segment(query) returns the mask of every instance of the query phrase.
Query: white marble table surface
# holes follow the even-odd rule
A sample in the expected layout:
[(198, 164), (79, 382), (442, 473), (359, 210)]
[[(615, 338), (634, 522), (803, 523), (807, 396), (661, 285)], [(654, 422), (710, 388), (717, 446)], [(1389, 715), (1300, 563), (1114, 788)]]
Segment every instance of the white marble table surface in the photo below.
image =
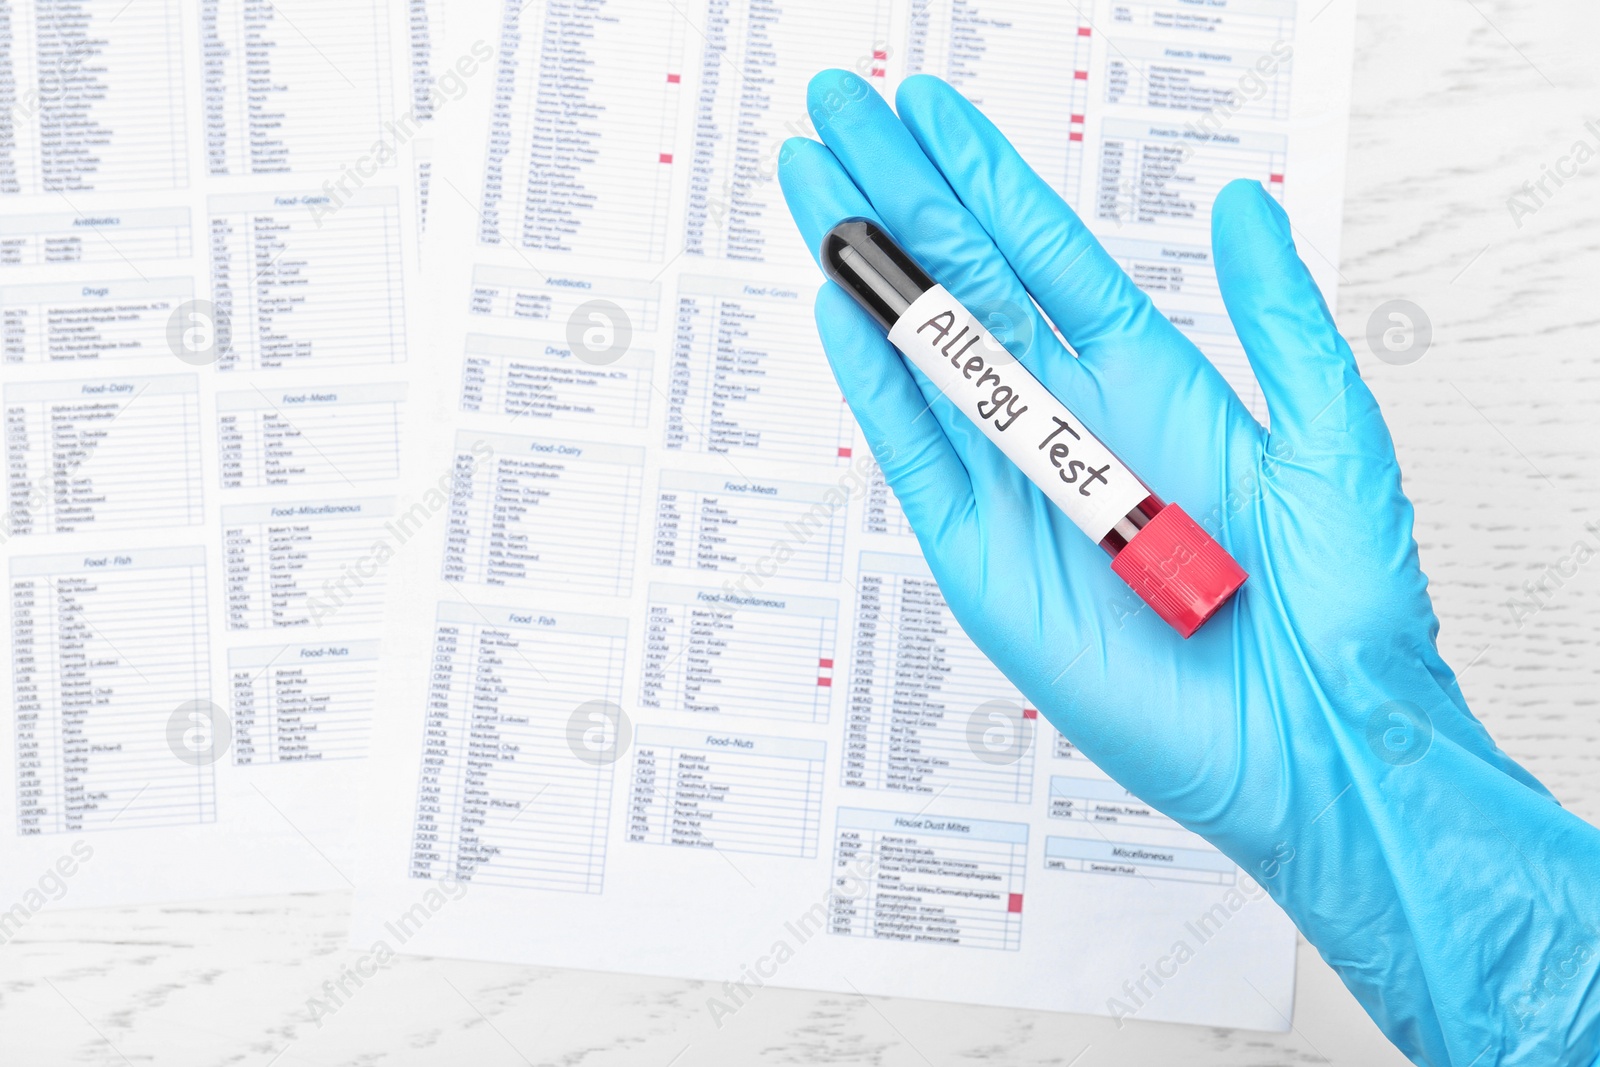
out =
[[(1388, 416), (1418, 515), (1418, 536), (1443, 628), (1440, 640), (1475, 710), (1501, 742), (1582, 816), (1600, 822), (1600, 602), (1594, 565), (1566, 583), (1545, 610), (1519, 627), (1505, 602), (1560, 557), (1600, 508), (1600, 159), (1562, 187), (1518, 227), (1506, 198), (1566, 152), (1600, 113), (1600, 9), (1585, 0), (1366, 0), (1359, 19), (1340, 319)], [(541, 1065), (878, 1064), (1239, 1065), (1326, 1064), (1371, 1067), (1403, 1063), (1312, 950), (1301, 944), (1294, 1028), (1285, 1035), (1133, 1022), (1118, 1030), (1107, 1019), (765, 989), (719, 1031), (705, 1014), (706, 989), (691, 982), (441, 960), (400, 959), (319, 1026), (309, 1021), (306, 1000), (345, 963), (346, 894), (326, 894), (41, 914), (0, 953), (0, 1064), (11, 1065)], [(1431, 350), (1416, 364), (1394, 367), (1371, 358), (1363, 341), (1372, 309), (1397, 297), (1424, 307), (1435, 327)]]

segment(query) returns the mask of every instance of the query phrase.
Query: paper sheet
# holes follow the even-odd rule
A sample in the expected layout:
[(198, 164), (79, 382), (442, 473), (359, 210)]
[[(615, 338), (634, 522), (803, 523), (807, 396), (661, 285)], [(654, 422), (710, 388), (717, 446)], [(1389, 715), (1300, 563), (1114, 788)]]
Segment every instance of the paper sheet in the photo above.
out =
[(0, 84), (9, 123), (0, 150), (0, 316), (3, 320), (7, 485), (3, 541), (12, 725), (0, 741), (1, 793), (0, 940), (42, 908), (348, 887), (358, 765), (372, 734), (386, 576), (373, 560), (407, 503), (400, 482), (400, 440), (416, 355), (408, 339), (418, 293), (416, 110), (430, 98), (426, 5), (300, 0), (31, 0), (6, 7), (0, 31)]
[(1022, 0), (825, 4), (514, 1), (452, 8), (452, 54), (485, 57), (436, 139), (426, 259), (439, 312), (409, 442), (417, 528), (392, 561), (405, 608), (391, 615), (392, 665), (381, 681), (388, 728), (376, 740), (355, 944), (376, 958), (398, 951), (705, 978), (708, 1015), (720, 1025), (765, 984), (1281, 1029), (1291, 1014), (1295, 935), (1287, 920), (1219, 853), (1121, 790), (1043, 722), (956, 626), (826, 367), (810, 316), (819, 276), (792, 227), (774, 173), (781, 138), (809, 131), (804, 85), (824, 65), (853, 67), (887, 94), (908, 71), (936, 71), (981, 104), (1259, 411), (1256, 390), (1218, 297), (1209, 254), (1208, 205), (1226, 178), (1256, 177), (1291, 207), (1324, 290), (1334, 293), (1352, 12), (1278, 0), (1172, 0), (1049, 7)]

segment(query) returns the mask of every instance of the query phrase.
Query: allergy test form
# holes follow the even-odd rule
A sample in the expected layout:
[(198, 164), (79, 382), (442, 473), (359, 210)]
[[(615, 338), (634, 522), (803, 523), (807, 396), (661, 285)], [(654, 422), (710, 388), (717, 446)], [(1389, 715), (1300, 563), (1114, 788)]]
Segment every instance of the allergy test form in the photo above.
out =
[(1287, 0), (1102, 0), (1077, 6), (1006, 0), (785, 4), (770, 0), (509, 0), (452, 6), (449, 54), (484, 59), (435, 135), (425, 262), (437, 312), (404, 439), (414, 535), (397, 547), (389, 578), (406, 608), (390, 615), (369, 789), (354, 943), (363, 948), (707, 979), (707, 1009), (721, 1021), (764, 984), (1284, 1030), (1293, 1001), (1295, 931), (1257, 885), (1209, 845), (1119, 788), (1044, 721), (957, 626), (831, 375), (811, 315), (821, 275), (792, 227), (775, 174), (782, 139), (812, 132), (804, 87), (821, 67), (852, 68), (888, 97), (907, 74), (935, 72), (982, 106), (1259, 413), (1258, 393), (1220, 300), (1210, 259), (1209, 204), (1227, 179), (1254, 177), (1293, 211), (1323, 290), (1335, 293), (1353, 10)]
[(408, 336), (417, 279), (416, 109), (432, 95), (426, 4), (233, 0), (28, 0), (6, 6), (0, 35), (0, 91), (8, 114), (0, 155), (0, 319), (3, 329), (6, 497), (0, 530), (11, 652), (3, 663), (13, 712), (2, 738), (0, 898), (37, 910), (41, 875), (64, 876), (74, 906), (349, 887), (358, 766), (374, 732), (386, 579), (381, 562), (405, 506), (400, 479), (401, 434), (416, 356)]

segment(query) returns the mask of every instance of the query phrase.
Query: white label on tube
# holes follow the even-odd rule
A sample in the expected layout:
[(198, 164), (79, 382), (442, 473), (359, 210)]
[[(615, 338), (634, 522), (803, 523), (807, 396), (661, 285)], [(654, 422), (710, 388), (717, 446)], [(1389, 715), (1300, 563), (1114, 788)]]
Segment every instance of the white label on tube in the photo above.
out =
[(951, 400), (1050, 499), (1096, 544), (1150, 493), (1131, 472), (943, 287), (937, 284), (913, 302), (888, 334), (889, 340)]

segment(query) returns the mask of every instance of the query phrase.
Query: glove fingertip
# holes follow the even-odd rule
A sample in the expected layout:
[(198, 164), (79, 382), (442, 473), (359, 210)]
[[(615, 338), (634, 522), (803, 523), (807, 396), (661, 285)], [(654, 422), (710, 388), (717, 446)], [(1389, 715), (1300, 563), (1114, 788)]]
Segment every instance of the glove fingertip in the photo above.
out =
[(1259, 182), (1252, 179), (1233, 179), (1217, 195), (1213, 207), (1211, 228), (1218, 272), (1228, 271), (1243, 263), (1255, 263), (1259, 259), (1263, 244), (1275, 239), (1282, 247), (1277, 251), (1293, 253), (1292, 235), (1286, 214)]
[(802, 137), (794, 137), (785, 142), (780, 157), (778, 174), (780, 187), (791, 215), (813, 259), (820, 264), (819, 248), (823, 235), (842, 218), (853, 216), (874, 216), (870, 206), (827, 145)]
[(926, 109), (942, 104), (949, 93), (960, 97), (945, 81), (932, 74), (918, 73), (903, 79), (896, 92), (895, 101), (896, 110), (903, 117), (908, 110)]
[[(1265, 398), (1273, 433), (1307, 433), (1349, 391), (1348, 405), (1363, 398), (1350, 387), (1360, 378), (1348, 346), (1343, 340), (1312, 273), (1298, 254), (1286, 211), (1257, 181), (1237, 180), (1224, 187), (1216, 197), (1212, 217), (1213, 253), (1221, 296)], [(1332, 415), (1323, 424), (1330, 429), (1344, 425), (1344, 420)]]
[(781, 145), (778, 155), (778, 168), (781, 183), (783, 172), (791, 167), (796, 159), (801, 158), (803, 153), (813, 151), (809, 146), (816, 146), (820, 147), (819, 142), (807, 137), (797, 135), (786, 138)]
[(780, 186), (791, 209), (805, 194), (814, 193), (817, 184), (824, 174), (823, 167), (830, 163), (837, 167), (837, 162), (824, 144), (804, 137), (792, 137), (785, 141), (779, 155), (778, 175)]
[(807, 85), (807, 108), (811, 121), (819, 136), (826, 140), (830, 120), (843, 114), (852, 104), (875, 98), (881, 99), (869, 83), (854, 72), (838, 68), (830, 68), (817, 72)]
[(1274, 200), (1258, 180), (1247, 178), (1234, 178), (1226, 183), (1217, 195), (1215, 203), (1219, 210), (1232, 208), (1246, 203), (1263, 204)]

